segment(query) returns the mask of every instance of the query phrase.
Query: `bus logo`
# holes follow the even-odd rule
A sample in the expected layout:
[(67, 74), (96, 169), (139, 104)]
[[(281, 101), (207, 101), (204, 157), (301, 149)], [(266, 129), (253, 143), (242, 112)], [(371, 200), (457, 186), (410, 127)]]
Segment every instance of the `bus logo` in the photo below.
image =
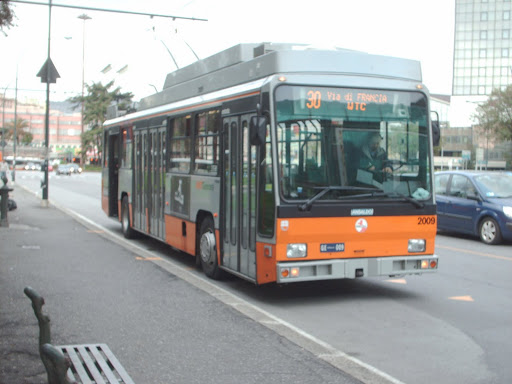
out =
[(364, 233), (367, 229), (368, 228), (368, 224), (366, 220), (362, 218), (361, 218), (357, 220), (355, 226), (356, 231), (360, 233)]

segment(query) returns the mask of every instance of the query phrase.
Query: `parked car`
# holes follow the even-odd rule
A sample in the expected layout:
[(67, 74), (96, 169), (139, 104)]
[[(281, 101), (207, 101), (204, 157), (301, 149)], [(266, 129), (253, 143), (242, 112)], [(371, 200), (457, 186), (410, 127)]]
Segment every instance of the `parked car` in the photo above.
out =
[(503, 240), (512, 241), (512, 175), (505, 172), (468, 171), (443, 171), (435, 173), (435, 189), (437, 206), (438, 230), (461, 233), (479, 236), (482, 241), (487, 244), (499, 244)]
[(41, 168), (39, 164), (36, 164), (32, 162), (28, 162), (25, 166), (24, 169), (27, 170), (40, 170), (40, 168)]
[(73, 163), (69, 164), (69, 165), (71, 173), (74, 173), (81, 174), (82, 170), (82, 169), (78, 164)]
[(69, 165), (67, 164), (60, 164), (56, 169), (56, 174), (59, 175), (71, 175), (71, 169)]

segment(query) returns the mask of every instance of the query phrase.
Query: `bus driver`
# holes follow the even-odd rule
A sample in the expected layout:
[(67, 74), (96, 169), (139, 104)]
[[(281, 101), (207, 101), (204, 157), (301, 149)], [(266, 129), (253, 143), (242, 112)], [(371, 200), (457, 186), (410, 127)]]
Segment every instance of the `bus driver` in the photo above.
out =
[(382, 138), (379, 132), (373, 132), (369, 134), (367, 139), (361, 149), (360, 168), (373, 173), (375, 178), (382, 180), (384, 175), (385, 174), (392, 174), (392, 169), (388, 161), (386, 152), (380, 145)]

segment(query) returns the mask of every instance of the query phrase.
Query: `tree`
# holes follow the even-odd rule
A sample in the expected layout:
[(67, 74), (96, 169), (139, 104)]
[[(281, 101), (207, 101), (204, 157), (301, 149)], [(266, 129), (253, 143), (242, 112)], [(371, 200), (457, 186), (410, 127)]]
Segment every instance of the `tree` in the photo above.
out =
[(508, 141), (512, 140), (512, 85), (508, 85), (506, 89), (494, 89), (488, 99), (477, 107), (474, 117), (478, 124), (484, 131), (488, 135), (492, 135), (497, 139), (503, 141)]
[(100, 82), (98, 83), (86, 84), (86, 88), (87, 92), (84, 96), (80, 95), (67, 99), (74, 105), (74, 109), (80, 108), (84, 102), (84, 110), (83, 123), (91, 129), (84, 131), (81, 138), (82, 150), (80, 155), (84, 161), (86, 152), (96, 147), (101, 152), (102, 135), (103, 129), (103, 124), (106, 119), (107, 109), (112, 103), (116, 104), (118, 109), (131, 112), (130, 108), (133, 96), (132, 92), (122, 93), (119, 86), (112, 91), (110, 91), (114, 84), (114, 80), (104, 85)]
[(25, 132), (25, 133), (22, 138), (22, 140), (21, 140), (23, 145), (28, 145), (32, 143), (33, 139), (33, 134), (29, 132)]
[[(16, 119), (16, 144), (22, 143), (26, 145), (32, 143), (33, 135), (24, 128), (29, 128), (29, 122), (23, 119)], [(6, 133), (6, 140), (14, 140), (13, 135), (14, 137), (14, 120), (9, 121), (11, 122), (6, 123), (7, 132)]]
[(4, 28), (8, 29), (14, 25), (13, 22), (15, 15), (11, 8), (11, 4), (10, 4), (9, 0), (2, 0), (0, 4), (0, 31), (5, 35), (7, 35), (5, 31), (4, 32)]

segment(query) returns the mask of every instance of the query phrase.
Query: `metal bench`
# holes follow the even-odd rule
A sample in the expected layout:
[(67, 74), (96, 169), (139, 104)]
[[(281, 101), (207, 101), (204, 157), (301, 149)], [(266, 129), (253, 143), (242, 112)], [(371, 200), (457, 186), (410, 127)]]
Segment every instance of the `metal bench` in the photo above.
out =
[(31, 299), (34, 312), (38, 321), (40, 330), (39, 345), (40, 356), (46, 369), (49, 384), (70, 384), (74, 383), (91, 384), (134, 384), (134, 382), (106, 344), (91, 344), (56, 346), (51, 345), (50, 318), (42, 313), (42, 307), (45, 301), (37, 292), (30, 287), (26, 287), (23, 292)]

